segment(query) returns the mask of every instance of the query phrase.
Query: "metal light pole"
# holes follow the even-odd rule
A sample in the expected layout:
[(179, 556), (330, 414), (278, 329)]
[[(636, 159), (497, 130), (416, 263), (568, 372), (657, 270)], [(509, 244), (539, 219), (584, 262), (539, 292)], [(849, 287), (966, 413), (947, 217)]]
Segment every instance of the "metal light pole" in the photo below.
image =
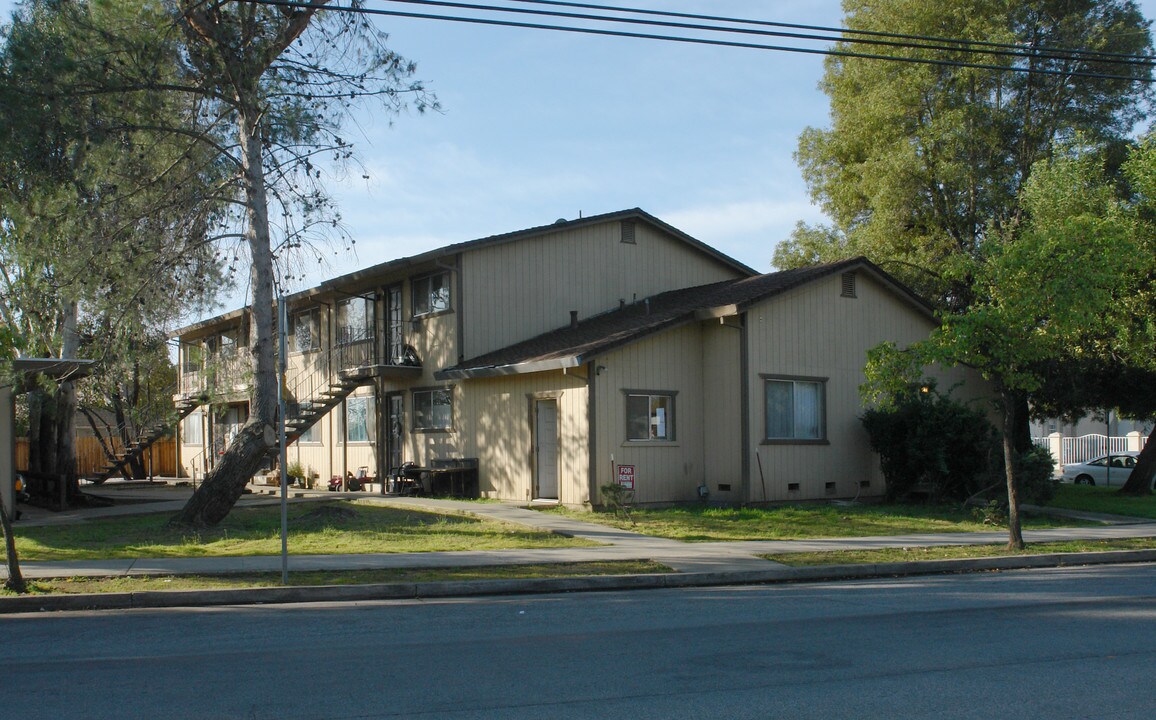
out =
[(281, 293), (278, 297), (278, 334), (279, 346), (278, 369), (278, 431), (281, 501), (281, 543), (282, 565), (282, 585), (288, 585), (287, 520), (287, 453), (285, 428), (286, 406), (285, 389), (287, 361), (287, 317), (285, 296)]

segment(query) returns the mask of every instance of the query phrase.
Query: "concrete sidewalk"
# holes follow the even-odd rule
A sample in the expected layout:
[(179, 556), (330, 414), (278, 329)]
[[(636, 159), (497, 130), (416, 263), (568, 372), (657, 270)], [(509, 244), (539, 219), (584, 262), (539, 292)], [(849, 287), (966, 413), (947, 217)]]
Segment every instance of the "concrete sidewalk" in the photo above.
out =
[[(437, 511), (462, 512), (597, 542), (594, 547), (418, 553), (392, 553), (349, 555), (293, 555), (288, 558), (289, 571), (310, 571), (469, 567), (627, 560), (651, 560), (672, 568), (676, 575), (567, 578), (553, 580), (489, 581), (325, 588), (273, 588), (266, 591), (217, 591), (169, 594), (167, 600), (148, 597), (159, 593), (136, 593), (117, 607), (165, 604), (213, 604), (243, 602), (242, 597), (260, 598), (248, 602), (280, 602), (329, 599), (411, 597), (630, 587), (666, 587), (943, 572), (1101, 562), (1156, 562), (1156, 550), (1013, 557), (803, 568), (793, 568), (763, 559), (759, 555), (834, 550), (988, 544), (1003, 544), (1007, 532), (959, 533), (812, 540), (685, 543), (580, 521), (511, 504), (397, 497), (352, 493), (354, 497), (387, 505)], [(167, 558), (20, 563), (23, 575), (28, 579), (91, 576), (217, 574), (282, 571), (282, 557), (277, 555), (253, 557)], [(126, 487), (112, 485), (88, 492), (116, 497), (117, 505), (61, 513), (29, 512), (16, 527), (84, 521), (102, 517), (177, 511), (192, 489), (160, 485)], [(1156, 537), (1156, 523), (1123, 518), (1102, 518), (1104, 526), (1024, 531), (1030, 544), (1065, 540)], [(25, 598), (0, 598), (0, 612), (20, 607), (90, 606), (98, 596), (36, 596), (17, 603)], [(341, 496), (333, 493), (294, 491), (293, 503), (322, 501)], [(254, 494), (243, 497), (241, 506), (279, 503), (278, 495)], [(50, 598), (73, 597), (73, 601)]]

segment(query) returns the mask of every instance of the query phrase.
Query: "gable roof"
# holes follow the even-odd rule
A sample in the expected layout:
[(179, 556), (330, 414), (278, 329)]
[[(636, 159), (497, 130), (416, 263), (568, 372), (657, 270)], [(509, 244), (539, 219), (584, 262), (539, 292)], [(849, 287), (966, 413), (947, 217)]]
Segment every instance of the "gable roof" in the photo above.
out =
[(373, 278), (399, 268), (420, 265), (460, 253), (484, 247), (499, 245), (581, 227), (623, 220), (634, 220), (644, 222), (674, 237), (718, 262), (745, 275), (754, 275), (758, 271), (704, 243), (637, 207), (624, 210), (570, 220), (558, 220), (553, 223), (467, 241), (449, 245), (420, 254), (388, 261), (323, 282), (320, 287), (326, 289), (352, 284), (364, 279)]
[[(468, 251), (547, 235), (551, 233), (614, 221), (633, 220), (644, 222), (675, 238), (724, 266), (749, 277), (758, 274), (756, 270), (710, 246), (638, 208), (624, 210), (571, 220), (559, 220), (553, 223), (448, 245), (416, 255), (398, 258), (326, 280), (317, 286), (288, 295), (286, 299), (291, 308), (293, 302), (311, 296), (365, 284), (386, 275), (408, 268), (426, 267), (440, 260)], [(210, 328), (227, 321), (233, 321), (243, 317), (244, 307), (179, 328), (170, 334), (175, 337)]]
[(662, 331), (699, 320), (733, 315), (755, 304), (832, 275), (850, 271), (861, 271), (870, 274), (919, 313), (934, 319), (933, 309), (913, 292), (864, 257), (858, 257), (843, 261), (725, 281), (662, 293), (466, 361), (434, 374), (438, 379), (461, 379), (507, 375), (578, 367), (594, 357)]

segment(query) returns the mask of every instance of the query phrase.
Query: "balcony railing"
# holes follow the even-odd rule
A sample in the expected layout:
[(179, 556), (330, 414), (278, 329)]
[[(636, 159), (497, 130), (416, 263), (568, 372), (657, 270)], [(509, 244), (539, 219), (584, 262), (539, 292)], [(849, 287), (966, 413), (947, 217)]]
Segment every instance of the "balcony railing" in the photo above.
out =
[[(411, 376), (420, 372), (420, 361), (408, 345), (400, 357), (383, 359), (377, 338), (370, 335), (346, 337), (328, 352), (303, 354), (304, 362), (293, 361), (287, 369), (286, 387), (294, 397), (301, 401), (314, 396), (340, 376), (367, 377), (385, 372), (392, 367), (399, 376)], [(252, 373), (247, 353), (240, 352), (227, 356), (215, 356), (200, 369), (183, 366), (180, 381), (180, 394), (186, 398), (206, 394), (221, 395), (245, 392), (251, 387)]]

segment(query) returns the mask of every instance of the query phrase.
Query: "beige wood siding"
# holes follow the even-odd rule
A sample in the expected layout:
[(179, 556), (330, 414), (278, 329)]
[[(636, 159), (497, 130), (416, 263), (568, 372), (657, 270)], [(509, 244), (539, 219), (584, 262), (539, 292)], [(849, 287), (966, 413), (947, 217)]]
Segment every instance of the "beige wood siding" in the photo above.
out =
[[(595, 364), (604, 368), (596, 378), (597, 448), (596, 467), (597, 486), (611, 480), (612, 465), (634, 465), (636, 474), (635, 503), (652, 503), (697, 500), (697, 487), (706, 480), (704, 452), (704, 376), (703, 331), (700, 325), (692, 324), (665, 332), (599, 358)], [(676, 393), (674, 410), (675, 438), (670, 442), (632, 442), (627, 439), (626, 390)]]
[(713, 321), (703, 324), (703, 410), (705, 478), (711, 493), (711, 499), (723, 502), (739, 502), (743, 501), (742, 448), (742, 394), (741, 331), (736, 318), (728, 318), (725, 324)]
[[(752, 462), (749, 499), (756, 502), (855, 496), (861, 490), (863, 495), (880, 495), (884, 489), (877, 462), (859, 418), (864, 408), (858, 396), (868, 349), (888, 339), (902, 347), (927, 337), (935, 323), (906, 304), (863, 271), (858, 273), (856, 298), (841, 297), (842, 281), (839, 276), (829, 277), (752, 308), (747, 315), (750, 361), (749, 370), (751, 447), (758, 453), (763, 473), (760, 477), (757, 462)], [(766, 432), (765, 375), (826, 379), (825, 394), (826, 444), (763, 443)], [(944, 388), (965, 375), (953, 371), (943, 382)], [(789, 490), (791, 483), (798, 483), (798, 491)], [(870, 482), (869, 487), (859, 488), (862, 481)], [(972, 377), (973, 387), (980, 381)]]
[(621, 242), (621, 222), (613, 221), (474, 250), (462, 256), (463, 289), (466, 297), (459, 309), (465, 313), (463, 351), (467, 359), (569, 324), (571, 310), (578, 311), (580, 319), (618, 307), (619, 299), (628, 303), (664, 291), (704, 284), (739, 276), (736, 271), (645, 223), (635, 222), (635, 243)]
[(460, 385), (457, 426), (462, 442), (463, 457), (478, 457), (480, 466), (480, 485), (484, 496), (525, 502), (530, 499), (534, 477), (533, 402), (536, 398), (554, 398), (558, 405), (558, 454), (559, 502), (568, 505), (582, 505), (589, 502), (588, 484), (589, 474), (588, 392), (584, 369), (566, 374), (558, 372), (469, 381)]

